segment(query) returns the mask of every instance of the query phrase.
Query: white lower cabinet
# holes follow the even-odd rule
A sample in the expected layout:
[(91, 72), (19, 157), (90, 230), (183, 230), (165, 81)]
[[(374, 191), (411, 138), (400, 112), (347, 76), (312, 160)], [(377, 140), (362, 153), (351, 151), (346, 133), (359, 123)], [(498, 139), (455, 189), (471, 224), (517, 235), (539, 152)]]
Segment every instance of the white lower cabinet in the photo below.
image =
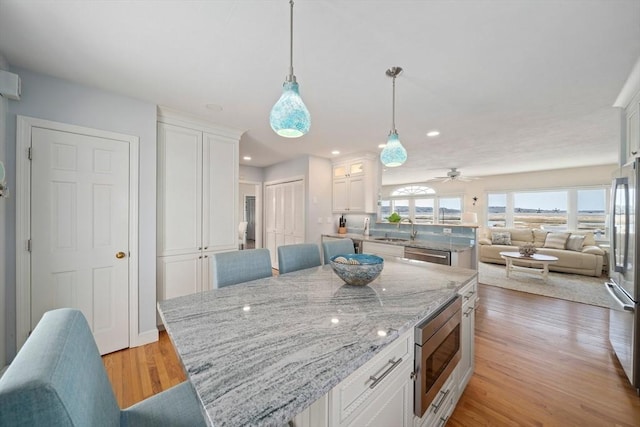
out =
[(445, 425), (449, 417), (453, 412), (458, 397), (457, 368), (442, 387), (425, 413), (421, 418), (415, 417), (414, 427), (440, 427)]
[(212, 252), (207, 252), (203, 253), (157, 257), (157, 266), (158, 300), (163, 300), (196, 293), (210, 289), (210, 264)]
[(381, 256), (385, 256), (404, 257), (404, 246), (379, 243), (367, 241), (363, 241), (363, 253), (372, 254)]
[(410, 377), (413, 366), (413, 330), (406, 333), (361, 368), (349, 376), (331, 391), (328, 396), (329, 426), (377, 426), (381, 427), (410, 426), (413, 418), (413, 382)]
[(460, 395), (464, 390), (473, 374), (475, 365), (474, 361), (475, 351), (474, 341), (475, 335), (475, 311), (478, 299), (477, 296), (477, 278), (475, 278), (458, 292), (463, 297), (462, 306), (461, 343), (461, 359), (458, 366), (458, 380)]

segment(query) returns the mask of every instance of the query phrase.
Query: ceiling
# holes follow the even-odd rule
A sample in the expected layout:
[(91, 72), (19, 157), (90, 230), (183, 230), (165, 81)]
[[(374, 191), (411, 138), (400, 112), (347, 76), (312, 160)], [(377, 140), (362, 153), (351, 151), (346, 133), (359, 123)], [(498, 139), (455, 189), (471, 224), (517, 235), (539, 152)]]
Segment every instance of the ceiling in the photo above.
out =
[[(340, 156), (362, 152), (378, 152), (378, 144), (385, 142), (391, 126), (391, 80), (384, 72), (393, 65), (405, 68), (396, 83), (396, 127), (409, 158), (403, 166), (384, 171), (384, 184), (418, 182), (442, 175), (455, 166), (465, 175), (478, 176), (616, 163), (620, 121), (613, 104), (640, 54), (640, 0), (511, 0), (444, 1), (360, 0), (296, 0), (294, 11), (294, 68), (302, 96), (312, 116), (311, 132), (298, 140), (277, 137), (268, 124), (269, 111), (279, 96), (289, 63), (289, 5), (287, 0), (134, 1), (0, 0), (0, 51), (9, 64), (126, 95), (209, 119), (214, 123), (246, 131), (240, 142), (241, 157), (248, 155), (253, 159), (240, 164), (263, 167), (306, 154), (332, 158), (331, 150), (340, 150)], [(442, 132), (436, 139), (425, 136), (433, 128)]]

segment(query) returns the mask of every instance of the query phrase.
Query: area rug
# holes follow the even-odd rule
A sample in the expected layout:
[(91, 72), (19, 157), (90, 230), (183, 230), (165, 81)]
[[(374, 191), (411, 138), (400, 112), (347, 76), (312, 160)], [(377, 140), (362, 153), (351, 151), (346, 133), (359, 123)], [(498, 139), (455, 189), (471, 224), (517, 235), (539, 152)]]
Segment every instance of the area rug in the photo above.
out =
[(520, 271), (511, 272), (510, 278), (506, 278), (505, 265), (491, 264), (479, 262), (479, 283), (488, 285), (556, 298), (609, 308), (608, 295), (603, 283), (607, 280), (605, 276), (599, 277), (587, 276), (563, 273), (550, 272), (546, 283), (539, 274)]

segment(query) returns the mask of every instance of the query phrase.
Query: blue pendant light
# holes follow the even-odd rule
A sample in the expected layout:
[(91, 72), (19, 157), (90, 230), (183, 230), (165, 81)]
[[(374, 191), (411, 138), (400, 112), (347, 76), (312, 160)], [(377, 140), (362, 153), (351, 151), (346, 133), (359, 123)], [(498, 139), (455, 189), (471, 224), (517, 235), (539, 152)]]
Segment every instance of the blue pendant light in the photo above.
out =
[(402, 67), (392, 67), (385, 72), (387, 76), (392, 77), (393, 81), (392, 110), (392, 128), (389, 134), (388, 140), (386, 145), (380, 154), (380, 161), (387, 167), (395, 167), (403, 165), (407, 159), (407, 152), (400, 142), (397, 131), (395, 127), (395, 79), (402, 71)]
[(290, 0), (290, 62), (289, 73), (283, 85), (283, 92), (280, 98), (273, 107), (270, 114), (270, 124), (272, 128), (278, 135), (289, 138), (295, 138), (300, 137), (309, 132), (311, 121), (310, 114), (299, 94), (299, 87), (293, 72), (293, 9), (294, 1)]

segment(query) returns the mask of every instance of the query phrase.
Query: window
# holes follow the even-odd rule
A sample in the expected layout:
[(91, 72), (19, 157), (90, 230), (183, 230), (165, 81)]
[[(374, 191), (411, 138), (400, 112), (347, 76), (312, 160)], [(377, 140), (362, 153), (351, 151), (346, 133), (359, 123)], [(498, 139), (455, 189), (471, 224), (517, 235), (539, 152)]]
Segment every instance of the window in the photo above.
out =
[(414, 219), (416, 223), (421, 224), (433, 224), (434, 220), (434, 198), (418, 198), (414, 199), (415, 206)]
[(439, 208), (438, 212), (439, 216), (439, 220), (438, 223), (445, 224), (460, 224), (461, 220), (462, 204), (462, 200), (459, 196), (454, 198), (439, 198)]
[(462, 206), (463, 200), (462, 196), (451, 197), (439, 197), (435, 196), (435, 190), (429, 187), (420, 185), (409, 185), (394, 190), (388, 198), (381, 200), (379, 221), (386, 222), (386, 218), (393, 212), (397, 212), (401, 217), (413, 220), (416, 224), (460, 224), (461, 220)]
[(514, 193), (514, 227), (519, 228), (536, 228), (548, 230), (567, 230), (567, 191), (545, 191), (543, 192), (532, 192)]
[(492, 193), (487, 193), (487, 206), (486, 215), (488, 227), (538, 228), (548, 230), (580, 230), (593, 231), (596, 239), (608, 238), (608, 228), (607, 221), (609, 197), (609, 188), (605, 186), (598, 187), (558, 189), (543, 191)]
[(506, 227), (506, 219), (507, 197), (506, 193), (494, 193), (488, 194), (487, 213), (487, 221), (488, 227)]
[(435, 190), (429, 187), (423, 186), (414, 185), (410, 185), (405, 187), (399, 188), (393, 191), (391, 195), (392, 197), (399, 196), (415, 196), (420, 195), (435, 194)]
[(587, 189), (585, 190), (577, 190), (577, 219), (576, 228), (579, 230), (591, 230), (598, 237), (602, 235), (607, 236), (606, 211), (606, 203), (607, 191), (604, 189)]

